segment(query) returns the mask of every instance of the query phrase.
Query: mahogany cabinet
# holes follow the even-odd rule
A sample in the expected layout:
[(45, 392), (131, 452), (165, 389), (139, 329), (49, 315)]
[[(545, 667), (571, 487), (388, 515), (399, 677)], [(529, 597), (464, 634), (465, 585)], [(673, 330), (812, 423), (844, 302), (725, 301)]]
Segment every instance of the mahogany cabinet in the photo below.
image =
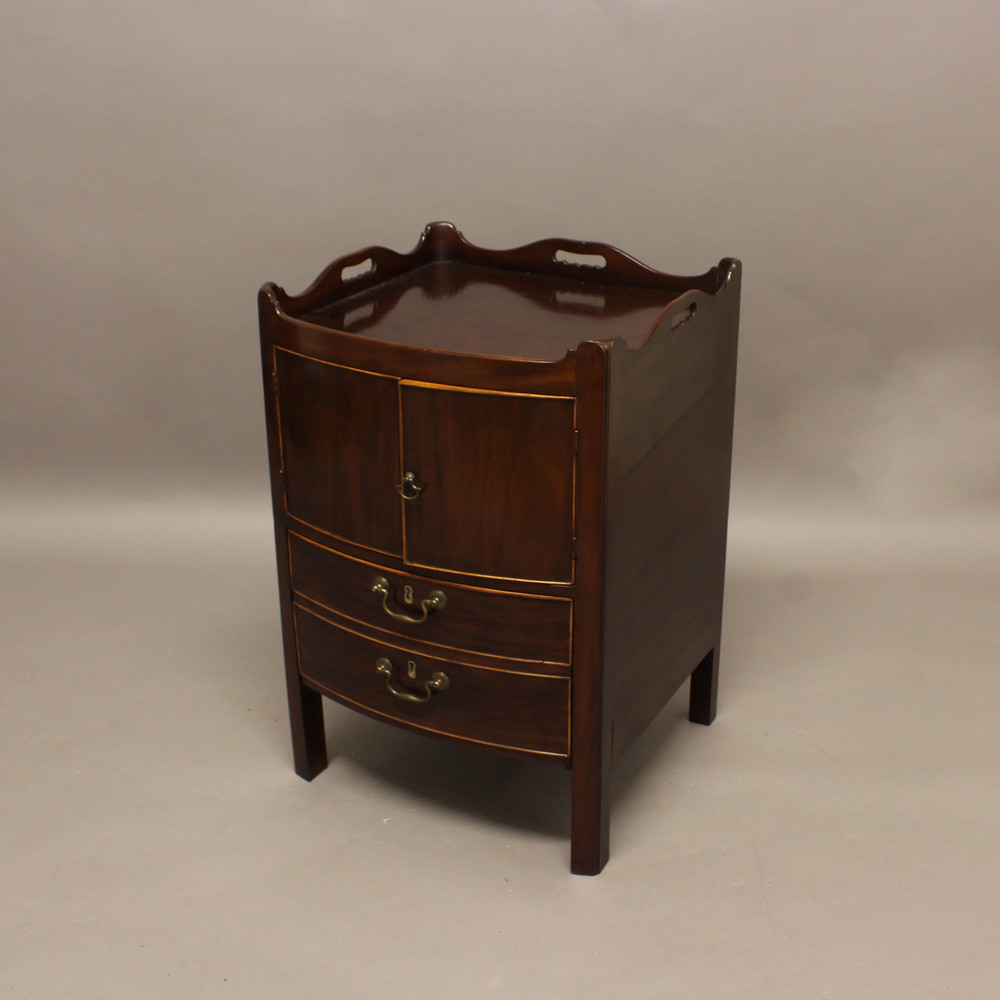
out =
[(382, 721), (421, 733), (566, 766), (572, 774), (571, 870), (596, 875), (608, 858), (610, 781), (614, 762), (690, 675), (690, 719), (708, 725), (715, 715), (723, 591), (741, 266), (730, 258), (696, 278), (658, 273), (606, 244), (555, 239), (501, 252), (474, 247), (449, 223), (433, 223), (407, 255), (374, 246), (336, 260), (299, 296), (267, 283), (258, 300), (286, 673), (296, 771), (310, 780), (328, 763), (321, 700), (325, 696)]

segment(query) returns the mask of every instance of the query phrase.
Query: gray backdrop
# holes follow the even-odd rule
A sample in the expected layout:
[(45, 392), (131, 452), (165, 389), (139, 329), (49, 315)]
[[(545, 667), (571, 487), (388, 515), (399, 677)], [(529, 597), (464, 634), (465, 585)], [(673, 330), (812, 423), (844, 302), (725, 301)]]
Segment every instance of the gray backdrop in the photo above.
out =
[(933, 512), (996, 500), (1000, 486), (1000, 406), (994, 246), (1000, 211), (997, 194), (1000, 6), (983, 2), (653, 2), (649, 0), (373, 3), (238, 3), (14, 2), (1, 39), (4, 318), (3, 465), (6, 479), (93, 481), (110, 475), (115, 485), (263, 485), (265, 463), (255, 336), (255, 289), (267, 279), (299, 291), (334, 257), (374, 242), (407, 251), (430, 219), (453, 220), (474, 243), (501, 248), (553, 235), (609, 241), (658, 269), (698, 274), (727, 254), (745, 260), (736, 463), (737, 499), (773, 502), (797, 489), (890, 512)]
[[(0, 858), (0, 994), (20, 998), (310, 998), (730, 1000), (835, 997), (995, 1000), (1000, 756), (1000, 380), (994, 247), (999, 224), (1000, 6), (997, 1), (715, 0), (326, 0), (6, 0), (0, 22), (3, 357), (0, 379)], [(597, 880), (569, 876), (567, 773), (419, 737), (327, 704), (330, 768), (309, 785), (294, 776), (288, 736), (257, 350), (255, 290), (268, 279), (300, 292), (332, 258), (374, 243), (408, 251), (433, 219), (453, 220), (473, 242), (500, 249), (555, 235), (610, 242), (655, 267), (690, 275), (734, 254), (746, 264), (719, 714), (711, 729), (688, 725), (681, 691), (614, 770), (611, 863)]]

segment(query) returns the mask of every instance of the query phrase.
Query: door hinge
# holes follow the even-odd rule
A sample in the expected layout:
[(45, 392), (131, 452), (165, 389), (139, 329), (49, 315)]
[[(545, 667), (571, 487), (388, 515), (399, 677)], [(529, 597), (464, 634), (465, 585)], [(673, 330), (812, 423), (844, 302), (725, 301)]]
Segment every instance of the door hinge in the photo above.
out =
[(574, 428), (574, 436), (573, 441), (574, 453), (579, 453), (579, 430)]
[(576, 560), (577, 556), (577, 540), (576, 536), (574, 536), (571, 543), (572, 557), (573, 560)]

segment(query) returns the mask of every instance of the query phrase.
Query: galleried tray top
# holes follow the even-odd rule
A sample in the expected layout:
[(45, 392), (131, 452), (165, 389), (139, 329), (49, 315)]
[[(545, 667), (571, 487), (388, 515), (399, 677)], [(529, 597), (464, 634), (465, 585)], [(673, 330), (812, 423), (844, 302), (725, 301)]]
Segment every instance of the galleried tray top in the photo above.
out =
[(413, 251), (403, 255), (383, 247), (371, 247), (335, 260), (303, 294), (294, 297), (273, 289), (283, 311), (298, 320), (357, 336), (438, 351), (557, 362), (583, 341), (622, 338), (633, 350), (645, 344), (670, 304), (689, 291), (719, 292), (727, 279), (726, 262), (698, 277), (680, 277), (657, 272), (607, 244), (553, 238), (506, 251), (488, 250), (471, 245), (453, 225), (441, 222), (428, 225)]

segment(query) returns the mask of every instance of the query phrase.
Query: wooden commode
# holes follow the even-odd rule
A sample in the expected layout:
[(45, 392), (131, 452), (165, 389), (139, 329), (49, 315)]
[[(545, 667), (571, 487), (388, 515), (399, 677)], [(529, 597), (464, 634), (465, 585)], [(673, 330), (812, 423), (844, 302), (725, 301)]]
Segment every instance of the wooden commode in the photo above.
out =
[(327, 764), (322, 696), (413, 731), (570, 767), (572, 786), (572, 871), (596, 875), (608, 858), (610, 782), (614, 762), (690, 675), (690, 719), (708, 725), (715, 714), (724, 575), (741, 265), (729, 258), (697, 278), (661, 274), (605, 244), (553, 239), (502, 252), (473, 247), (450, 223), (433, 223), (408, 255), (373, 246), (338, 259), (302, 295), (292, 296), (270, 283), (259, 292), (260, 326), (285, 659), (296, 772), (312, 780)]

